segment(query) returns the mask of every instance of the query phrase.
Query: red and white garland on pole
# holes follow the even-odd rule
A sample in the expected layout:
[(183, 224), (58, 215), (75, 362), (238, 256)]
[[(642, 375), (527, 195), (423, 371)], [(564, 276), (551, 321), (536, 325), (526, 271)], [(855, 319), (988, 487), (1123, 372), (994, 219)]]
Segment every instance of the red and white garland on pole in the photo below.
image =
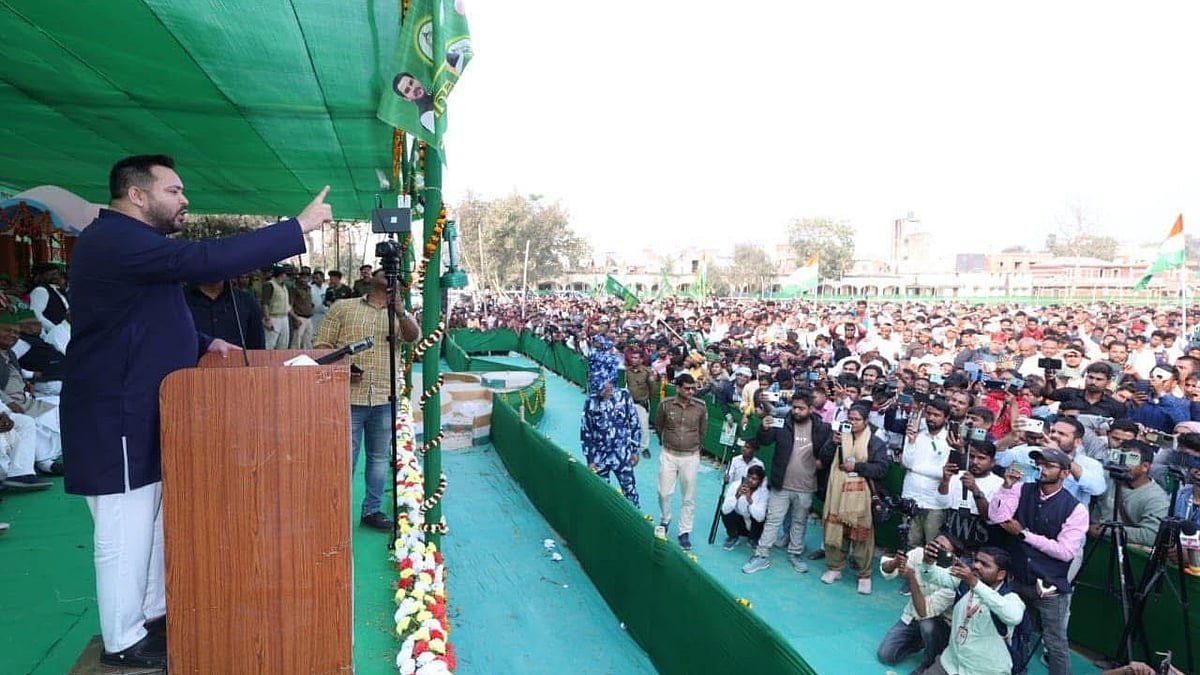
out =
[[(446, 572), (442, 555), (435, 545), (425, 541), (425, 506), (423, 473), (416, 452), (411, 403), (407, 396), (399, 399), (397, 427), (397, 482), (396, 487), (398, 536), (394, 543), (393, 562), (399, 574), (395, 596), (397, 608), (394, 618), (401, 646), (396, 658), (397, 670), (404, 675), (441, 675), (453, 672), (456, 664), (454, 651), (448, 637), (450, 627), (447, 619)], [(443, 474), (436, 497), (444, 490), (445, 478)]]

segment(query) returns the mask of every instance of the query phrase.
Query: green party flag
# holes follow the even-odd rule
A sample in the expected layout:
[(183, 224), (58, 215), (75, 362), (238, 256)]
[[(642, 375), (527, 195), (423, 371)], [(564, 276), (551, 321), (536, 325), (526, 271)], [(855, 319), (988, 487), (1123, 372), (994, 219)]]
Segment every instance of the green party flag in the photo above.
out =
[(413, 0), (402, 22), (394, 63), (380, 101), (377, 117), (388, 124), (401, 129), (440, 149), (446, 126), (446, 101), (473, 54), (467, 21), (462, 9), (462, 0)]
[(610, 294), (622, 298), (624, 302), (623, 308), (627, 310), (640, 304), (638, 297), (626, 288), (612, 276), (608, 274), (605, 284), (605, 289)]

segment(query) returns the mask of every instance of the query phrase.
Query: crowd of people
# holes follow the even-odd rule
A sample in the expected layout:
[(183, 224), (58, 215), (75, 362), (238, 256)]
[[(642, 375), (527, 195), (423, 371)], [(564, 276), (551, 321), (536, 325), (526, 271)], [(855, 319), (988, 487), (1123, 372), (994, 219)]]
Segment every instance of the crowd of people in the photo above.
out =
[[(971, 305), (950, 301), (831, 304), (811, 301), (667, 300), (627, 309), (618, 301), (546, 297), (513, 302), (481, 296), (459, 304), (452, 318), (454, 327), (522, 329), (581, 352), (592, 367), (581, 437), (588, 462), (601, 476), (616, 475), (629, 501), (640, 503), (631, 467), (646, 456), (651, 431), (658, 435), (662, 449), (658, 465), (659, 528), (664, 535), (674, 523), (671, 498), (678, 484), (683, 497), (675, 538), (686, 551), (692, 548), (696, 482), (709, 408), (696, 397), (710, 393), (729, 433), (721, 443), (738, 449), (728, 466), (722, 512), (728, 552), (747, 539), (752, 550), (742, 572), (752, 574), (771, 567), (772, 548), (784, 548), (791, 568), (805, 574), (811, 562), (824, 559), (823, 583), (832, 584), (852, 572), (858, 593), (870, 594), (877, 564), (884, 579), (900, 577), (909, 600), (896, 624), (881, 640), (877, 658), (888, 666), (920, 653), (922, 673), (1024, 673), (1039, 631), (1044, 661), (1054, 675), (1071, 672), (1067, 632), (1073, 591), (1086, 546), (1120, 525), (1130, 546), (1154, 547), (1163, 521), (1171, 516), (1200, 527), (1200, 344), (1183, 330), (1200, 320), (1173, 310), (1105, 304), (1045, 306)], [(900, 511), (903, 546), (875, 562), (875, 530), (891, 511)], [(901, 494), (888, 495), (883, 480), (893, 462), (905, 469)], [(666, 381), (677, 388), (650, 417), (650, 394)], [(1186, 561), (1172, 560), (1200, 571), (1196, 538), (1184, 536)], [(810, 513), (820, 522), (821, 546), (806, 552)], [(775, 448), (768, 468), (755, 454), (769, 444)], [(627, 389), (615, 387), (618, 367), (625, 370)]]
[[(53, 263), (43, 263), (33, 266), (27, 279), (16, 279), (0, 275), (0, 404), (0, 491), (12, 493), (42, 491), (55, 484), (47, 477), (62, 474), (59, 410), (66, 347), (70, 340), (70, 308), (66, 295), (65, 266)], [(0, 535), (9, 529), (9, 523), (0, 522)]]

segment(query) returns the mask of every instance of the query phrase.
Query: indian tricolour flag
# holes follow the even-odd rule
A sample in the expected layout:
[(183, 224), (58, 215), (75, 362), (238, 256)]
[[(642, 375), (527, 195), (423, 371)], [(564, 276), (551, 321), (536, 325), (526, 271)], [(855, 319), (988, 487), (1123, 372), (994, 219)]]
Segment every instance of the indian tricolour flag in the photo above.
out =
[(788, 276), (782, 285), (781, 293), (786, 296), (814, 291), (819, 283), (819, 270), (820, 262), (819, 253), (813, 253), (804, 264)]
[(1143, 290), (1155, 274), (1181, 267), (1185, 262), (1185, 240), (1182, 213), (1177, 218), (1168, 236), (1161, 244), (1156, 258), (1135, 286), (1135, 290)]

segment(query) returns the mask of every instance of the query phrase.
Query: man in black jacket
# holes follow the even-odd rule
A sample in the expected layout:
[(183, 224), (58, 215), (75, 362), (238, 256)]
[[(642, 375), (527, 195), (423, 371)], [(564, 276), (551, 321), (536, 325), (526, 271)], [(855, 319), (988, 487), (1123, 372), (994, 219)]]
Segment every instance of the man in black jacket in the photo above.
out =
[(757, 438), (760, 445), (775, 443), (775, 451), (769, 483), (769, 495), (765, 528), (754, 554), (742, 568), (745, 573), (753, 573), (770, 567), (770, 550), (786, 517), (791, 513), (791, 526), (788, 545), (789, 560), (797, 572), (804, 573), (809, 571), (803, 555), (808, 517), (814, 495), (818, 490), (818, 475), (821, 465), (817, 458), (820, 454), (828, 454), (827, 448), (833, 437), (831, 427), (812, 413), (812, 397), (807, 391), (799, 391), (793, 397), (791, 403), (791, 415), (779, 424), (770, 416), (764, 418)]

